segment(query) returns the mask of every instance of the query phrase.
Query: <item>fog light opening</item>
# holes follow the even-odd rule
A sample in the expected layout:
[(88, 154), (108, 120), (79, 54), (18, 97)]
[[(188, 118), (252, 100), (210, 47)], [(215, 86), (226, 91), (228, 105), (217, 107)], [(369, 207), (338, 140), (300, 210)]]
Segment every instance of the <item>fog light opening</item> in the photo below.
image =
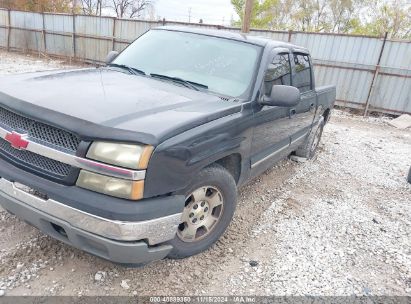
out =
[(61, 235), (62, 236), (66, 238), (68, 238), (67, 234), (64, 228), (56, 224), (52, 223), (51, 224), (55, 231)]

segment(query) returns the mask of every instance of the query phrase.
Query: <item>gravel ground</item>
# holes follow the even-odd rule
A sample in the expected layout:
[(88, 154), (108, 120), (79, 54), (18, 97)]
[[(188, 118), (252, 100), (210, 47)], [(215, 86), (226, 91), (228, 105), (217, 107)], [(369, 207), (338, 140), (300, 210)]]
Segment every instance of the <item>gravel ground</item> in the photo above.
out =
[[(221, 240), (208, 251), (184, 260), (162, 260), (139, 269), (125, 268), (84, 253), (45, 236), (23, 222), (4, 212), (0, 212), (0, 288), (8, 295), (233, 295), (392, 295), (411, 295), (411, 185), (406, 182), (406, 176), (411, 163), (411, 129), (399, 130), (387, 125), (388, 118), (363, 118), (335, 110), (332, 120), (326, 127), (316, 159), (303, 163), (285, 160), (240, 190), (238, 209), (233, 222)], [(41, 58), (0, 52), (0, 74), (70, 67), (64, 63)]]

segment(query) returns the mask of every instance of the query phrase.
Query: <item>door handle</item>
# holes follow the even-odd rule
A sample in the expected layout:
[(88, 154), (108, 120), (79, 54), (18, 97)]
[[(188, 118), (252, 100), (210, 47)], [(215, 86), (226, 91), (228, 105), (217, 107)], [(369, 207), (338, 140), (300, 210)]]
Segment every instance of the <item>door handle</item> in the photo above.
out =
[(296, 110), (293, 108), (294, 109), (290, 109), (289, 112), (289, 117), (292, 118), (296, 115)]

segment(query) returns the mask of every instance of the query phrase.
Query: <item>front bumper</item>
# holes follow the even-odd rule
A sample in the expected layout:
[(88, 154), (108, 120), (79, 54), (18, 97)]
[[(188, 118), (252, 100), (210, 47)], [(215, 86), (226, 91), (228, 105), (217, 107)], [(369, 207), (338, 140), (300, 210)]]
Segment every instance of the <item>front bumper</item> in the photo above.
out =
[(153, 198), (143, 199), (139, 201), (131, 201), (113, 197), (91, 191), (74, 186), (69, 186), (57, 183), (44, 178), (16, 167), (5, 160), (0, 158), (0, 177), (10, 181), (17, 182), (43, 193), (53, 200), (75, 209), (103, 218), (117, 221), (128, 222), (135, 222), (146, 221), (181, 213), (184, 208), (184, 195), (165, 196)]
[[(174, 237), (181, 218), (181, 213), (144, 221), (135, 222), (112, 220), (93, 215), (66, 205), (51, 199), (43, 199), (27, 192), (4, 178), (0, 178), (0, 204), (3, 208), (49, 235), (59, 240), (85, 251), (114, 262), (135, 264), (146, 263), (150, 261), (164, 258), (173, 247), (166, 245), (158, 245)], [(157, 245), (153, 247), (149, 245)]]

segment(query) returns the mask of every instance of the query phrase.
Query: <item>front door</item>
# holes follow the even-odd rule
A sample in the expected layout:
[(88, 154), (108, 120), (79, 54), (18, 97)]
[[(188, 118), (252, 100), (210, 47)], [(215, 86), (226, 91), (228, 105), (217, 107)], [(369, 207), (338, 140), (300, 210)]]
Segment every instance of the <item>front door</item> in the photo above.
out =
[[(251, 175), (255, 176), (273, 166), (277, 161), (285, 156), (289, 153), (291, 132), (290, 127), (290, 108), (273, 106), (262, 106), (256, 102), (254, 109), (254, 119), (255, 123), (254, 132), (252, 143), (251, 171)], [(265, 95), (269, 96), (273, 85), (291, 85), (291, 72), (290, 53), (286, 50), (282, 51), (275, 51), (266, 69), (262, 90)], [(261, 98), (264, 96), (261, 93)]]

